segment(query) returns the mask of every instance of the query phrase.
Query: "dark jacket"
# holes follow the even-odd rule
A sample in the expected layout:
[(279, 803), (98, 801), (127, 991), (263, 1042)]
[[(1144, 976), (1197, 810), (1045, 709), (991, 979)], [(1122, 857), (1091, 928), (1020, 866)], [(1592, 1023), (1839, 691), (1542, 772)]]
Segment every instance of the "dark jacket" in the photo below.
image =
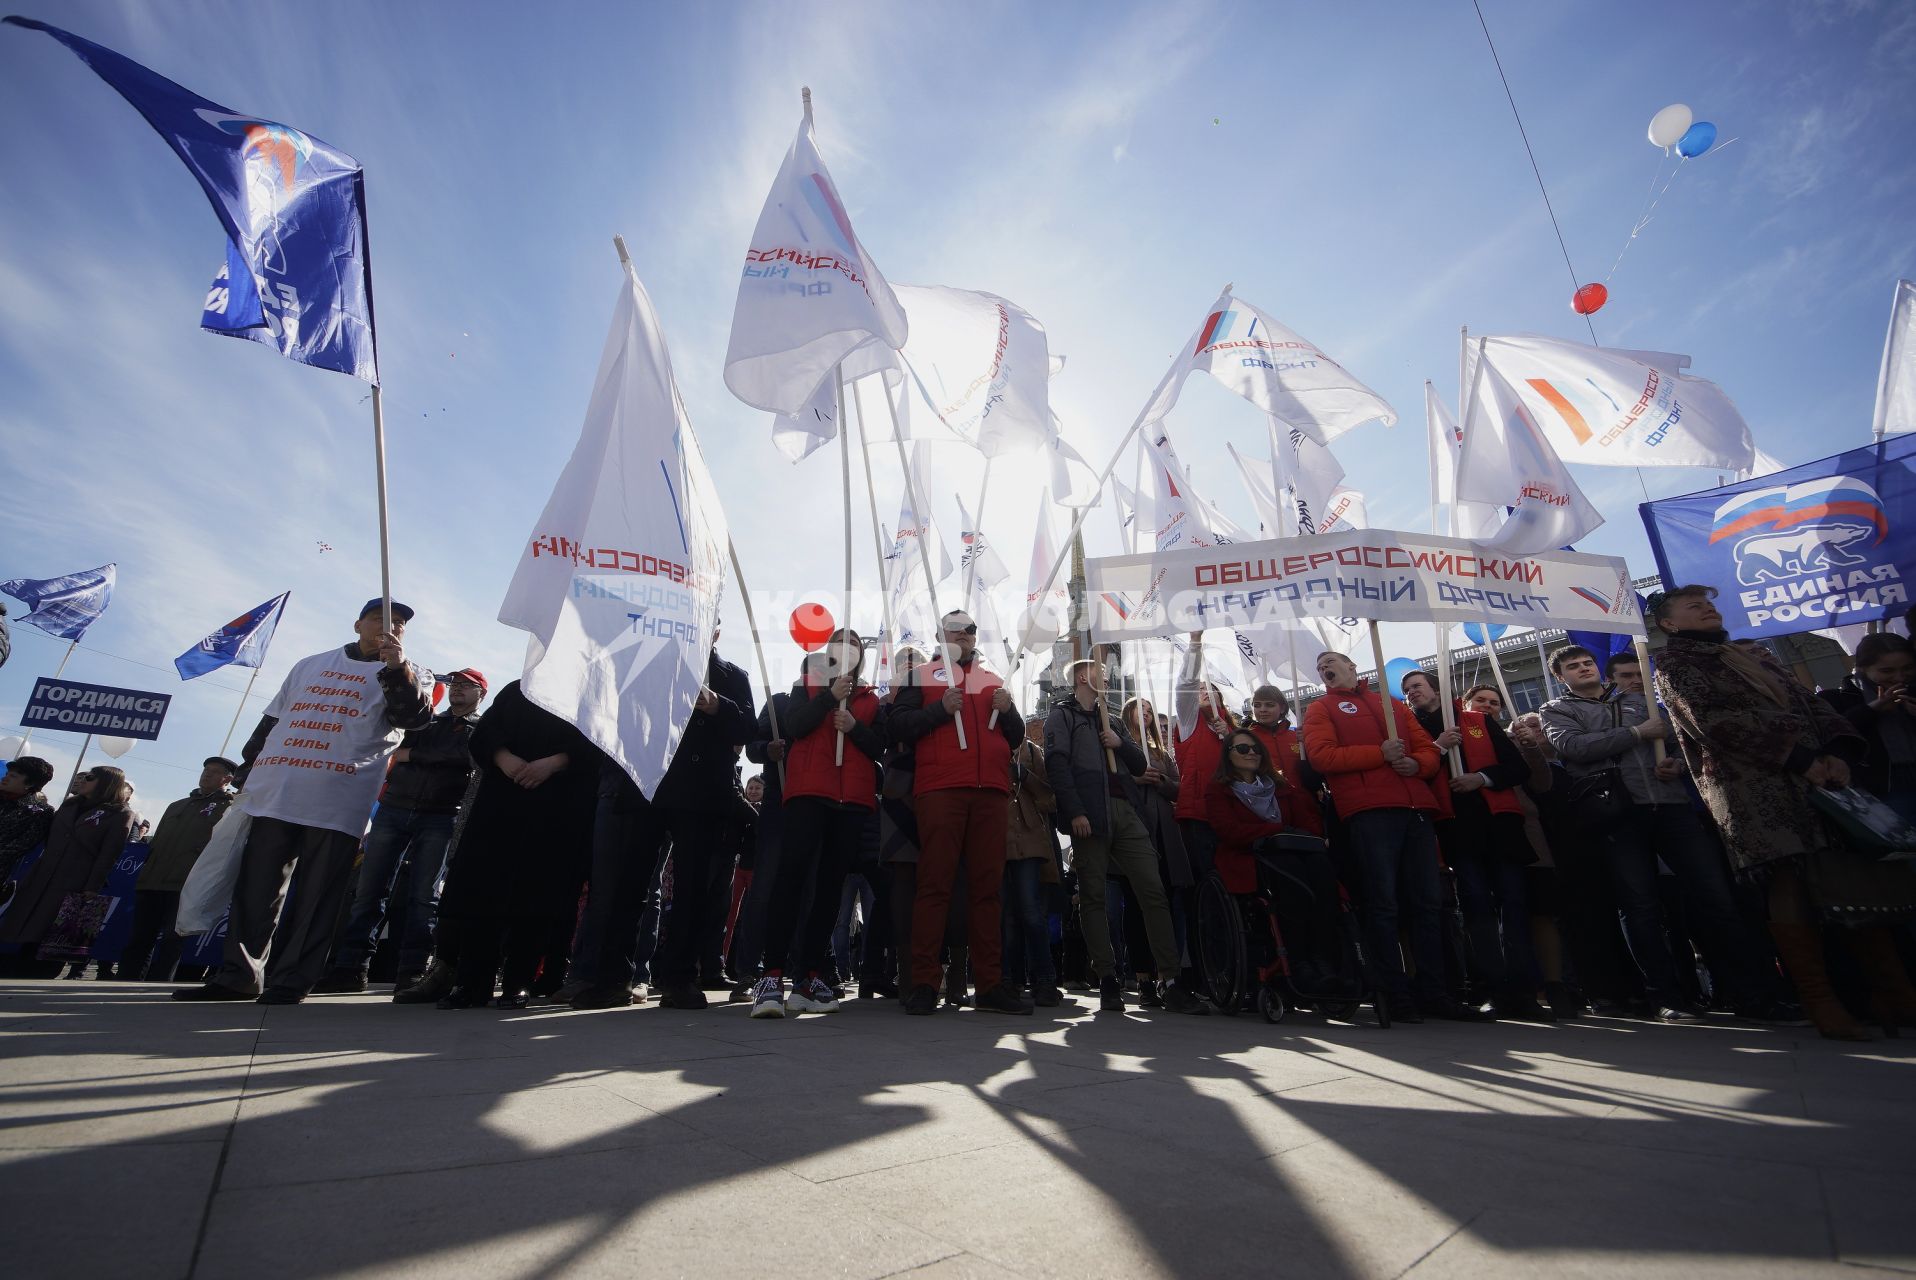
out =
[(463, 717), (449, 711), (434, 718), (426, 727), (408, 732), (399, 748), (407, 752), (407, 759), (393, 764), (379, 802), (384, 806), (431, 814), (456, 813), (474, 765), (469, 749), (474, 730), (481, 718), (477, 712)]
[(43, 794), (37, 792), (21, 797), (18, 801), (0, 800), (0, 883), (9, 878), (15, 866), (45, 840), (53, 817), (53, 810)]
[[(1110, 834), (1110, 798), (1113, 788), (1136, 809), (1141, 801), (1135, 777), (1149, 767), (1145, 753), (1102, 707), (1087, 712), (1073, 695), (1059, 699), (1052, 707), (1044, 728), (1046, 774), (1057, 800), (1055, 820), (1059, 830), (1069, 834), (1073, 818), (1088, 817), (1094, 835)], [(1115, 730), (1120, 742), (1113, 751), (1120, 769), (1114, 774), (1107, 771), (1101, 732), (1106, 726)]]
[(65, 897), (71, 893), (99, 892), (126, 845), (132, 824), (132, 813), (128, 808), (101, 806), (88, 799), (72, 796), (55, 812), (42, 855), (21, 882), (12, 905), (0, 921), (0, 942), (35, 946), (46, 936)]
[(1841, 756), (1851, 767), (1855, 784), (1880, 798), (1916, 787), (1916, 718), (1896, 707), (1880, 713), (1870, 705), (1879, 696), (1876, 688), (1854, 673), (1838, 687), (1818, 691), (1817, 695), (1851, 723), (1861, 740), (1832, 742), (1832, 753)]
[(171, 803), (166, 809), (151, 838), (148, 857), (136, 882), (139, 891), (178, 892), (209, 840), (213, 830), (235, 797), (228, 791), (209, 792), (196, 789), (187, 796)]
[(720, 658), (714, 651), (709, 658), (706, 683), (716, 696), (718, 705), (711, 715), (695, 710), (651, 802), (664, 806), (720, 814), (730, 806), (735, 789), (735, 768), (738, 750), (753, 739), (756, 710), (750, 683), (743, 669)]

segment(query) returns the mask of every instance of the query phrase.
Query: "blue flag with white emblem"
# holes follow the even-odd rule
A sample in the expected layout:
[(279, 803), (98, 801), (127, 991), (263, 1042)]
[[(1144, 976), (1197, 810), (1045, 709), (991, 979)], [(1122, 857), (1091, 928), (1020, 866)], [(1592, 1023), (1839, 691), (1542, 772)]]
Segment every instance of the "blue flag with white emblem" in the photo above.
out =
[(201, 325), (212, 332), (259, 341), (295, 360), (378, 382), (366, 234), (363, 177), (359, 162), (309, 134), (286, 125), (229, 111), (111, 50), (41, 22), (10, 15), (4, 22), (45, 33), (64, 44), (129, 102), (168, 143), (201, 184), (227, 234), (226, 255), (205, 301)]
[(42, 580), (16, 579), (0, 583), (0, 591), (26, 603), (31, 611), (20, 620), (52, 635), (77, 642), (110, 603), (116, 579), (116, 564), (110, 563), (94, 569)]
[(1909, 586), (1916, 577), (1916, 435), (1897, 435), (1875, 444), (1735, 484), (1639, 506), (1665, 587), (1699, 583), (1715, 587), (1725, 628), (1737, 638), (1757, 638), (1898, 617), (1910, 608)]
[(266, 652), (290, 594), (286, 592), (257, 606), (209, 635), (174, 661), (182, 680), (188, 680), (228, 665), (256, 668), (262, 667)]

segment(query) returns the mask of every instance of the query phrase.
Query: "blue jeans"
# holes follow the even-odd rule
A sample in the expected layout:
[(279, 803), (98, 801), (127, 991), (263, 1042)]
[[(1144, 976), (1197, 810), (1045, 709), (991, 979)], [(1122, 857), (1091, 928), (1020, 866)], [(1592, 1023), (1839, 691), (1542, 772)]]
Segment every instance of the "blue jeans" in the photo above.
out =
[(1028, 981), (1033, 988), (1057, 986), (1051, 950), (1046, 888), (1042, 880), (1045, 858), (1023, 858), (1007, 861), (1005, 866), (1002, 921), (1003, 971), (1006, 982), (1017, 986)]
[(409, 905), (399, 946), (397, 972), (402, 979), (425, 971), (431, 955), (433, 931), (448, 846), (456, 816), (381, 805), (367, 834), (347, 922), (338, 938), (331, 966), (334, 970), (363, 973), (369, 967), (378, 934), (395, 891), (402, 862), (406, 865), (408, 881), (404, 889)]
[(1384, 808), (1358, 812), (1346, 824), (1350, 848), (1358, 866), (1362, 888), (1362, 913), (1367, 958), (1388, 995), (1397, 1000), (1410, 996), (1413, 987), (1405, 972), (1398, 935), (1400, 914), (1405, 916), (1416, 972), (1415, 987), (1418, 1000), (1439, 1000), (1445, 996), (1438, 851), (1433, 822), (1422, 812), (1406, 808)]
[(1604, 851), (1619, 905), (1619, 914), (1629, 949), (1641, 972), (1648, 997), (1667, 1004), (1680, 998), (1674, 961), (1666, 935), (1658, 884), (1658, 858), (1671, 870), (1681, 891), (1686, 919), (1702, 947), (1716, 985), (1736, 1006), (1760, 1002), (1771, 994), (1772, 981), (1763, 973), (1764, 957), (1753, 930), (1737, 910), (1725, 857), (1713, 834), (1687, 805), (1680, 804), (1634, 805), (1632, 818), (1604, 838)]

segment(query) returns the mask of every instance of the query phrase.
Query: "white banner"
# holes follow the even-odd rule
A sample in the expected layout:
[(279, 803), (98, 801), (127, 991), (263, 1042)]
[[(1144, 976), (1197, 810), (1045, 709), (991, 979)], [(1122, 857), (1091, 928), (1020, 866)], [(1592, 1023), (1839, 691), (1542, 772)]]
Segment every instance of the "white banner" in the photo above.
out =
[(1088, 560), (1085, 591), (1091, 607), (1092, 639), (1100, 643), (1224, 628), (1245, 630), (1293, 619), (1354, 617), (1381, 621), (1502, 623), (1643, 635), (1643, 622), (1625, 563), (1617, 558), (1562, 551), (1526, 556), (1502, 556), (1458, 539), (1390, 530), (1352, 530), (1348, 532)]

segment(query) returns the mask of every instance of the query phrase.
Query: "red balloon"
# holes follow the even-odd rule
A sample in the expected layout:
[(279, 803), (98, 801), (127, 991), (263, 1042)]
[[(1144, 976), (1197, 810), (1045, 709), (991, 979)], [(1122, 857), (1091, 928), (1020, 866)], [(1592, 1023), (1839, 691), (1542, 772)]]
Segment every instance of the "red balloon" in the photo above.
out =
[(837, 628), (833, 617), (824, 606), (814, 603), (805, 603), (795, 609), (790, 616), (788, 627), (793, 642), (808, 653), (823, 647)]
[(1608, 290), (1602, 283), (1589, 283), (1575, 290), (1572, 303), (1573, 310), (1578, 314), (1588, 316), (1600, 310), (1608, 300)]

